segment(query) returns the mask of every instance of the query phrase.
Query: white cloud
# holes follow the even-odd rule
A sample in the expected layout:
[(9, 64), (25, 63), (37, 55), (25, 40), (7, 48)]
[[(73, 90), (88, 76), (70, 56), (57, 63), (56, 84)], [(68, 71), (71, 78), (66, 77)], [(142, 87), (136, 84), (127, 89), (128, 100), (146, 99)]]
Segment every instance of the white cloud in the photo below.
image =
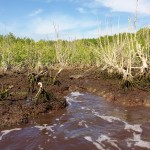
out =
[(22, 24), (13, 23), (9, 23), (12, 25), (1, 23), (0, 21), (0, 30), (1, 34), (7, 34), (10, 32), (14, 33), (14, 35), (21, 37), (27, 37), (35, 39), (36, 41), (42, 39), (55, 39), (56, 37), (55, 29), (54, 28), (54, 24), (55, 24), (60, 36), (60, 38), (65, 39), (73, 38), (71, 39), (79, 38), (83, 38), (83, 37), (85, 34), (86, 30), (93, 28), (97, 28), (97, 21), (89, 19), (86, 19), (74, 18), (68, 15), (60, 14), (55, 14), (57, 13), (53, 14), (53, 15), (45, 17), (40, 17), (28, 18), (28, 20), (25, 24), (21, 23)]
[(84, 8), (80, 7), (81, 8), (77, 8), (78, 11), (83, 14), (87, 13), (87, 12)]
[[(61, 39), (70, 40), (80, 39), (87, 38), (97, 38), (99, 35), (101, 35), (102, 36), (107, 34), (110, 35), (117, 33), (115, 34), (122, 32), (133, 32), (133, 30), (128, 30), (128, 28), (124, 26), (120, 26), (119, 30), (117, 26), (112, 27), (104, 27), (106, 28), (100, 27), (100, 34), (97, 26), (96, 25), (96, 24), (90, 21), (83, 22), (79, 21), (73, 26), (71, 26), (72, 22), (68, 22), (65, 20), (62, 22), (64, 23), (68, 26), (62, 27), (60, 28), (60, 24), (58, 24), (60, 29), (59, 28), (59, 34)], [(41, 19), (37, 19), (32, 25), (32, 26), (29, 26), (23, 30), (20, 31), (15, 24), (13, 26), (9, 27), (8, 25), (6, 26), (2, 23), (0, 23), (0, 27), (3, 27), (3, 31), (5, 27), (7, 32), (3, 33), (4, 34), (8, 34), (9, 32), (13, 32), (14, 34), (15, 35), (21, 37), (27, 37), (32, 38), (37, 41), (41, 39), (50, 40), (55, 40), (56, 38), (56, 34), (54, 30), (53, 23), (45, 19), (46, 20)], [(84, 31), (81, 30), (89, 27), (93, 27), (94, 24), (94, 28), (92, 29), (88, 29)], [(80, 29), (78, 29), (79, 24), (80, 24), (82, 28)], [(31, 22), (29, 22), (29, 24), (31, 25)]]
[(72, 17), (66, 15), (62, 15), (58, 14), (57, 15), (53, 15), (45, 18), (39, 18), (32, 20), (32, 21), (29, 25), (31, 29), (35, 32), (33, 33), (40, 34), (51, 34), (55, 32), (54, 27), (55, 24), (57, 29), (60, 32), (68, 31), (69, 32), (72, 30), (80, 30), (97, 26), (97, 24), (95, 20), (76, 19)]
[(36, 10), (32, 13), (28, 15), (31, 17), (32, 17), (36, 16), (44, 11), (42, 9), (38, 9)]
[[(93, 20), (80, 20), (73, 18), (69, 17), (71, 16), (60, 15), (56, 16), (51, 16), (44, 18), (38, 18), (30, 20), (26, 26), (25, 24), (24, 30), (18, 30), (19, 26), (15, 26), (15, 25), (12, 27), (6, 26), (7, 30), (7, 31), (12, 32), (17, 36), (23, 37), (27, 37), (32, 38), (37, 41), (41, 39), (43, 39), (50, 40), (48, 39), (54, 40), (56, 39), (56, 35), (53, 23), (55, 24), (57, 29), (59, 33), (59, 37), (62, 39), (66, 39), (67, 40), (71, 39), (72, 40), (76, 39), (89, 38), (95, 38), (99, 36), (98, 28), (98, 24), (97, 21)], [(119, 30), (117, 26), (114, 26), (111, 30), (111, 27), (106, 27), (101, 26), (100, 31), (100, 35), (102, 36), (108, 34), (110, 35), (116, 33), (130, 31), (124, 26), (120, 26), (120, 28)], [(5, 26), (2, 23), (3, 27)]]
[[(71, 16), (71, 14), (66, 14), (55, 12), (49, 16), (41, 17), (37, 15), (43, 12), (43, 9), (39, 9), (30, 14), (30, 17), (27, 17), (27, 21), (24, 23), (17, 24), (13, 23), (6, 24), (0, 23), (0, 32), (5, 34), (4, 31), (13, 33), (17, 36), (24, 37), (28, 37), (32, 38), (36, 40), (45, 39), (55, 39), (56, 35), (54, 27), (54, 23), (60, 35), (60, 38), (67, 39), (71, 38), (72, 39), (91, 38), (98, 37), (98, 23), (97, 19), (94, 19), (89, 16), (85, 17), (85, 15), (84, 16), (85, 18), (81, 17), (82, 15), (78, 16), (78, 18), (76, 17)], [(95, 14), (102, 15), (96, 11), (101, 11), (102, 5), (105, 9), (105, 7), (110, 8), (111, 11), (118, 12), (129, 12), (134, 13), (135, 11), (136, 0), (128, 0), (124, 1), (120, 0), (87, 0), (86, 2), (87, 6), (82, 0), (82, 5), (81, 5), (76, 9), (81, 13), (86, 13), (86, 15), (90, 12), (94, 14)], [(127, 30), (127, 24), (125, 28), (125, 26), (120, 26), (120, 31), (117, 26), (114, 26), (112, 31), (110, 27), (104, 27), (105, 25), (101, 27), (100, 33), (102, 35), (111, 34), (128, 31)], [(138, 9), (139, 12), (145, 14), (147, 9), (150, 8), (150, 2), (147, 0), (139, 0)], [(50, 2), (53, 0), (44, 0), (44, 2)], [(98, 18), (95, 15), (94, 16), (94, 18)], [(102, 19), (104, 17), (98, 16)], [(76, 2), (72, 0), (71, 0), (69, 1)], [(132, 29), (129, 31), (132, 32)], [(94, 5), (91, 4), (93, 3)]]
[[(68, 16), (60, 16), (61, 19), (59, 19), (55, 20), (56, 27), (57, 26), (59, 26), (59, 34), (61, 39), (70, 40), (80, 39), (85, 38), (97, 38), (99, 35), (98, 26), (96, 22), (94, 21), (86, 20), (78, 20), (74, 19), (70, 20), (71, 18)], [(29, 24), (23, 29), (25, 30), (19, 30), (19, 25), (15, 24), (12, 25), (14, 26), (6, 26), (2, 23), (0, 23), (0, 27), (3, 27), (3, 31), (5, 27), (7, 32), (3, 34), (6, 34), (13, 31), (14, 35), (21, 37), (27, 37), (32, 38), (37, 41), (41, 39), (50, 40), (55, 40), (56, 38), (56, 32), (55, 34), (53, 23), (50, 18), (52, 18), (53, 17), (49, 17), (44, 19), (40, 18), (34, 20), (27, 23)], [(108, 26), (109, 27), (104, 27), (100, 26), (100, 35), (102, 36), (107, 34), (110, 35), (117, 33), (124, 32), (133, 32), (133, 30), (132, 29), (128, 30), (127, 26), (121, 26), (121, 24), (119, 29), (115, 24), (112, 28)], [(80, 26), (81, 28), (78, 27)]]
[[(33, 20), (32, 23), (30, 22), (30, 31), (32, 31), (32, 35), (34, 35), (33, 37), (37, 39), (43, 38), (44, 39), (55, 39), (56, 37), (55, 28), (54, 30), (54, 25), (55, 23), (60, 38), (65, 39), (74, 39), (91, 38), (95, 38), (99, 36), (98, 26), (98, 22), (94, 20), (84, 20), (80, 19), (80, 20), (73, 18), (69, 17), (71, 16), (59, 15), (53, 15), (55, 16), (50, 16), (46, 18), (38, 18)], [(100, 34), (101, 36), (106, 35), (111, 35), (123, 32), (132, 32), (134, 31), (132, 27), (132, 30), (131, 28), (129, 29), (127, 25), (120, 25), (119, 29), (118, 26), (119, 25), (113, 25), (113, 27), (107, 26), (103, 27), (103, 26), (104, 25), (100, 26)]]
[[(137, 0), (95, 0), (95, 2), (109, 8), (113, 11), (118, 12), (124, 12), (135, 13), (136, 9), (136, 4)], [(143, 14), (150, 15), (149, 13), (150, 11), (150, 0), (138, 0), (138, 13)]]
[(92, 37), (90, 38), (95, 37), (107, 35), (112, 35), (120, 33), (129, 32), (134, 32), (134, 29), (133, 28), (129, 28), (126, 26), (121, 26), (119, 27), (115, 25), (116, 26), (111, 27), (99, 28), (100, 29), (96, 28), (97, 29), (90, 30), (85, 33), (86, 37)]
[(110, 27), (100, 28), (100, 32), (98, 28), (90, 29), (92, 30), (87, 30), (84, 32), (77, 31), (73, 31), (67, 34), (61, 34), (61, 38), (66, 40), (70, 40), (68, 39), (73, 40), (79, 39), (90, 38), (98, 38), (99, 36), (112, 35), (120, 33), (128, 32), (133, 33), (134, 31), (134, 29), (132, 28), (129, 29), (127, 26), (120, 26), (118, 29), (118, 26), (113, 26), (112, 28)]

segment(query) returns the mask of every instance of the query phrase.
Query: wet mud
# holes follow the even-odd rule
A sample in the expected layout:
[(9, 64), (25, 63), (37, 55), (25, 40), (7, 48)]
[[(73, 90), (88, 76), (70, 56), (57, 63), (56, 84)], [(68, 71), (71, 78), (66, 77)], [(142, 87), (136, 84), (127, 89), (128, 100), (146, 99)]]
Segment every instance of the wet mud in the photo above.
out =
[[(13, 72), (11, 71), (4, 74), (0, 74), (0, 89), (5, 88), (12, 86), (6, 98), (0, 100), (0, 128), (3, 128), (22, 124), (31, 123), (33, 118), (37, 118), (46, 113), (52, 113), (59, 110), (64, 108), (68, 105), (64, 97), (68, 94), (73, 91), (90, 92), (103, 97), (108, 101), (120, 105), (137, 107), (135, 106), (150, 106), (150, 89), (140, 89), (135, 87), (127, 91), (123, 90), (120, 85), (120, 80), (116, 78), (110, 78), (106, 76), (97, 68), (68, 68), (62, 70), (58, 77), (56, 84), (48, 83), (50, 77), (48, 76), (40, 80), (43, 84), (44, 90), (52, 94), (55, 97), (50, 100), (42, 102), (42, 101), (35, 105), (34, 98), (38, 91), (40, 87), (36, 83), (32, 92), (29, 90), (31, 85), (28, 80), (29, 71), (19, 72)], [(52, 77), (58, 72), (58, 69), (51, 69), (49, 71)]]

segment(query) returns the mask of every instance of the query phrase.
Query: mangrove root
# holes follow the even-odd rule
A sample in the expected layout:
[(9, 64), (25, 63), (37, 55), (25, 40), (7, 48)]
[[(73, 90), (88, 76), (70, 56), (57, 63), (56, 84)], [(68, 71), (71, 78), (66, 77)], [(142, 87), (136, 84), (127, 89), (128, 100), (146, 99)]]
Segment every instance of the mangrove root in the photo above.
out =
[(33, 100), (34, 100), (34, 101), (36, 105), (40, 102), (44, 103), (45, 102), (50, 101), (55, 99), (53, 94), (51, 93), (46, 92), (44, 88), (43, 87), (42, 83), (40, 82), (37, 84), (40, 86), (38, 91)]
[(34, 90), (35, 84), (38, 84), (36, 83), (42, 80), (42, 78), (44, 78), (47, 73), (47, 71), (43, 72), (42, 70), (39, 74), (32, 73), (28, 75), (28, 79), (30, 86), (29, 87), (29, 91), (27, 92), (32, 92), (33, 94)]
[(58, 77), (60, 73), (63, 69), (62, 67), (60, 70), (59, 68), (59, 70), (55, 75), (52, 82), (53, 85), (58, 85), (59, 86), (61, 84), (59, 80), (58, 81)]

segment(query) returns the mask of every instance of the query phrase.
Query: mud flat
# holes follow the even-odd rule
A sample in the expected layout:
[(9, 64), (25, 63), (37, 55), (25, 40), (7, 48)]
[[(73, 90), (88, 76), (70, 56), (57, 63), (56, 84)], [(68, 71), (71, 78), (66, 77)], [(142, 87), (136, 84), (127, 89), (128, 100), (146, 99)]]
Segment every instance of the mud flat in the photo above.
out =
[[(108, 101), (120, 105), (137, 107), (135, 106), (150, 106), (150, 88), (146, 88), (146, 89), (134, 87), (126, 92), (121, 88), (119, 79), (113, 78), (108, 78), (96, 68), (88, 68), (90, 69), (84, 68), (68, 68), (63, 70), (58, 76), (59, 84), (54, 84), (54, 85), (47, 83), (49, 76), (42, 80), (44, 90), (53, 95), (53, 98), (51, 98), (47, 101), (43, 102), (39, 100), (39, 103), (35, 105), (34, 100), (33, 100), (38, 91), (39, 87), (36, 83), (33, 92), (29, 92), (30, 85), (28, 81), (28, 72), (13, 72), (11, 71), (0, 75), (0, 80), (1, 86), (0, 88), (12, 86), (10, 90), (9, 94), (6, 99), (0, 100), (0, 128), (16, 125), (20, 124), (31, 123), (33, 118), (37, 118), (41, 115), (47, 113), (52, 113), (61, 109), (65, 108), (67, 105), (66, 99), (64, 97), (69, 93), (75, 91), (79, 91), (90, 92), (103, 97)], [(55, 75), (58, 70), (56, 69), (50, 69), (51, 75)]]

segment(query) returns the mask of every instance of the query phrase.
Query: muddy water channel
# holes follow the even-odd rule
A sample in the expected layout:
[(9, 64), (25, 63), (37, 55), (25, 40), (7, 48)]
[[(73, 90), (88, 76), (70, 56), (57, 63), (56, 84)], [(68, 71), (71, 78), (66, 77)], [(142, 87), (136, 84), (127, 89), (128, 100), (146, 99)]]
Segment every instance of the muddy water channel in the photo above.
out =
[(64, 150), (76, 150), (80, 149), (84, 150), (128, 150), (145, 150), (150, 149), (150, 109), (142, 107), (134, 108), (121, 107), (115, 106), (110, 103), (108, 103), (100, 97), (86, 93), (73, 92), (66, 97), (69, 104), (69, 106), (64, 110), (59, 111), (58, 113), (41, 116), (41, 118), (34, 120), (35, 124), (22, 127), (22, 126), (15, 128), (7, 130), (0, 131), (0, 150)]

